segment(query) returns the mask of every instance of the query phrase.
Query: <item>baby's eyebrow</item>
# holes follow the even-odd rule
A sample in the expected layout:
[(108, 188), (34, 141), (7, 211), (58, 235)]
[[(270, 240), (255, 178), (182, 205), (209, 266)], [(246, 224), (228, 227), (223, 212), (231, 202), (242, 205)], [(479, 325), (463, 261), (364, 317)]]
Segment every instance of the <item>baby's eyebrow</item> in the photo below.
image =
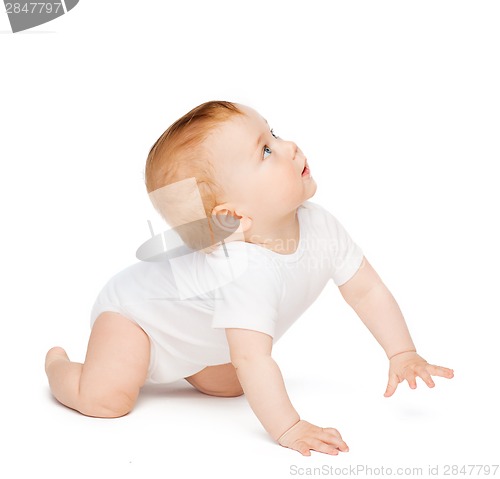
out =
[(258, 149), (261, 143), (262, 139), (264, 135), (262, 132), (257, 139), (256, 143), (255, 144), (255, 148), (253, 149)]

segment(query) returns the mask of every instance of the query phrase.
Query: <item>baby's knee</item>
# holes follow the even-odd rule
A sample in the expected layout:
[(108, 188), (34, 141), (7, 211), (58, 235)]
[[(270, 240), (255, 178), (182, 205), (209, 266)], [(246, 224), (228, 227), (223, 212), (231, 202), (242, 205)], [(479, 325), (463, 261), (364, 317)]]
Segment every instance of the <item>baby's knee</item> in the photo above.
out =
[(236, 397), (240, 396), (245, 393), (239, 384), (237, 385), (228, 385), (223, 388), (208, 388), (204, 392), (209, 395), (220, 397)]
[(201, 376), (203, 377), (195, 377), (185, 378), (188, 382), (201, 392), (208, 395), (220, 397), (237, 397), (242, 395), (245, 393), (236, 377), (229, 377), (222, 380), (213, 380), (213, 378)]
[(235, 387), (233, 388), (229, 387), (223, 388), (201, 387), (197, 387), (198, 390), (203, 393), (211, 396), (222, 397), (237, 397), (243, 395), (244, 393), (241, 387)]
[(240, 396), (244, 393), (236, 373), (234, 366), (230, 363), (208, 366), (199, 372), (191, 376), (185, 378), (190, 384), (203, 393), (214, 396), (225, 397), (235, 397)]
[(87, 416), (102, 418), (116, 418), (124, 416), (132, 410), (136, 402), (136, 398), (125, 392), (112, 392), (100, 393), (96, 391), (94, 392), (87, 392), (80, 395), (80, 403), (79, 412)]

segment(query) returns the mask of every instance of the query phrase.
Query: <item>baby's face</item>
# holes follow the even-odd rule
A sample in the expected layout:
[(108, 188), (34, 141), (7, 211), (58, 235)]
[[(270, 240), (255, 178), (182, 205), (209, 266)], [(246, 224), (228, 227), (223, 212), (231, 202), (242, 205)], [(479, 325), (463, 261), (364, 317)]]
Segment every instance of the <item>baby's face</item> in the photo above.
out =
[(208, 140), (216, 175), (216, 180), (222, 187), (224, 191), (223, 203), (227, 203), (231, 210), (239, 216), (244, 216), (268, 222), (281, 218), (294, 211), (305, 201), (315, 195), (317, 184), (308, 171), (306, 158), (295, 143), (277, 137), (271, 130), (265, 119), (254, 110), (244, 105), (237, 105), (246, 115), (236, 115), (221, 126)]

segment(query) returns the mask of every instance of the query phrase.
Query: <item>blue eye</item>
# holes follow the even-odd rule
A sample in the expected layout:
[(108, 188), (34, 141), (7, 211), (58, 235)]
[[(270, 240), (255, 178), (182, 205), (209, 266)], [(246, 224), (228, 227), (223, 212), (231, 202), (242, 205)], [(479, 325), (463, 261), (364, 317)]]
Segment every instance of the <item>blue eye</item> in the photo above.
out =
[(272, 150), (266, 145), (263, 150), (263, 157), (264, 159), (271, 155), (272, 154)]

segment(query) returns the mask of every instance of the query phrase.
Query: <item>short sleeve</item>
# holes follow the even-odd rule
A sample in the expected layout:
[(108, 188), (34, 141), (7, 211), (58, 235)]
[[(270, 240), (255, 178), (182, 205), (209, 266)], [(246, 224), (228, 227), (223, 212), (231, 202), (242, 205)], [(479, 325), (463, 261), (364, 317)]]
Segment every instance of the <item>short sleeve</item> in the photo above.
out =
[(333, 259), (332, 278), (334, 283), (339, 286), (345, 283), (358, 271), (363, 259), (363, 253), (360, 247), (355, 243), (341, 223), (335, 217), (325, 210), (328, 218), (329, 233), (332, 249)]
[(268, 257), (260, 254), (249, 245), (248, 254), (248, 263), (244, 272), (231, 281), (215, 290), (213, 320), (212, 318), (212, 328), (239, 328), (259, 331), (274, 337), (282, 290), (282, 284), (278, 268)]

